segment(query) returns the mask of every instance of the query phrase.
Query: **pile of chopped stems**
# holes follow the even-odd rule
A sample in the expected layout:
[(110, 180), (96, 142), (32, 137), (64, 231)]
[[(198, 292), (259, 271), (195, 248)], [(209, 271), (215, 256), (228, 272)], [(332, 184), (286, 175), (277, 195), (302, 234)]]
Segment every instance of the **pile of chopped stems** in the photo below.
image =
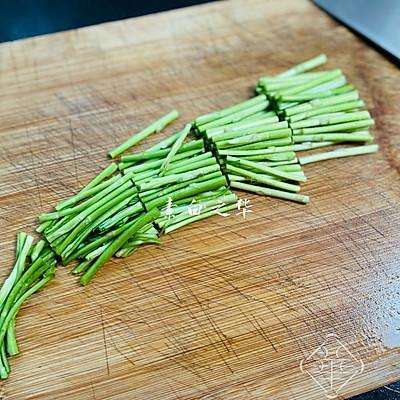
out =
[[(369, 129), (374, 123), (358, 93), (339, 70), (308, 72), (328, 61), (324, 54), (290, 68), (279, 75), (260, 78), (256, 88), (257, 95), (250, 99), (220, 110), (199, 117), (179, 131), (167, 137), (147, 150), (125, 155), (126, 151), (152, 134), (159, 132), (180, 115), (175, 110), (162, 117), (108, 153), (112, 159), (121, 155), (120, 160), (111, 163), (78, 193), (55, 206), (54, 211), (39, 216), (40, 224), (37, 230), (45, 238), (33, 245), (33, 238), (23, 233), (18, 234), (15, 266), (0, 290), (0, 378), (6, 378), (10, 370), (7, 357), (15, 355), (19, 352), (15, 337), (15, 318), (22, 303), (32, 294), (47, 284), (54, 274), (57, 256), (64, 264), (76, 262), (71, 274), (80, 275), (80, 284), (87, 285), (102, 266), (113, 257), (127, 257), (144, 244), (160, 244), (160, 236), (196, 221), (216, 215), (226, 215), (237, 206), (238, 199), (232, 188), (303, 203), (309, 203), (308, 196), (300, 194), (300, 184), (307, 180), (301, 165), (329, 159), (371, 153), (378, 151)], [(314, 149), (353, 142), (362, 145), (315, 153)], [(188, 138), (193, 133), (196, 139)]]
[[(280, 121), (275, 111), (267, 108), (272, 105), (262, 93), (250, 100), (198, 118), (194, 122), (197, 134), (202, 137), (217, 156), (230, 182), (231, 187), (269, 196), (305, 203), (309, 201), (308, 196), (299, 194), (301, 182), (305, 182), (306, 178), (299, 163), (295, 152), (299, 146), (292, 143), (292, 132), (287, 121)], [(264, 109), (260, 110), (254, 110), (254, 102), (263, 105)], [(246, 115), (240, 120), (238, 115)]]
[(22, 304), (33, 294), (45, 286), (54, 276), (56, 264), (55, 255), (43, 239), (34, 244), (34, 238), (22, 232), (17, 235), (15, 264), (10, 274), (3, 284), (0, 290), (0, 378), (4, 379), (8, 377), (11, 368), (7, 358), (19, 354), (19, 348), (16, 340), (15, 325), (17, 315)]
[(368, 111), (364, 109), (364, 101), (359, 98), (359, 93), (339, 69), (333, 70), (313, 72), (307, 72), (325, 63), (328, 58), (324, 55), (320, 55), (283, 73), (273, 76), (267, 76), (259, 79), (256, 91), (266, 96), (282, 121), (286, 121), (292, 132), (292, 141), (294, 145), (310, 143), (332, 145), (354, 143), (362, 146), (345, 147), (326, 152), (309, 155), (303, 155), (299, 156), (299, 163), (304, 164), (334, 158), (377, 152), (378, 147), (371, 144), (374, 138), (369, 129), (374, 125), (374, 121)]
[[(160, 243), (160, 233), (167, 233), (195, 221), (209, 216), (226, 212), (236, 205), (236, 197), (228, 188), (228, 183), (215, 156), (206, 150), (202, 139), (188, 140), (192, 124), (187, 124), (183, 129), (145, 151), (122, 156), (120, 162), (111, 164), (77, 194), (55, 206), (55, 210), (39, 217), (41, 224), (38, 229), (65, 265), (72, 261), (78, 262), (71, 272), (80, 276), (80, 283), (86, 285), (100, 268), (113, 256), (120, 257), (130, 256), (140, 245)], [(160, 125), (158, 120), (147, 128), (129, 139), (130, 143), (136, 143), (143, 138), (143, 132), (153, 131), (155, 125)], [(197, 214), (196, 209), (202, 210)]]

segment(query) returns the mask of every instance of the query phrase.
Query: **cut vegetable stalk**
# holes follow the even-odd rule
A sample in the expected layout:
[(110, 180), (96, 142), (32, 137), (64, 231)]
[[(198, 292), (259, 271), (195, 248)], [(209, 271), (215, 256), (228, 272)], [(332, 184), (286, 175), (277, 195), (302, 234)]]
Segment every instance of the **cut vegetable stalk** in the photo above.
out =
[(359, 155), (368, 154), (377, 152), (379, 148), (375, 143), (371, 145), (360, 146), (334, 150), (329, 152), (327, 152), (299, 157), (299, 161), (301, 165), (332, 159)]
[(138, 133), (132, 136), (127, 140), (117, 147), (113, 149), (109, 152), (110, 157), (114, 158), (121, 154), (131, 147), (132, 147), (152, 134), (160, 132), (163, 129), (170, 123), (176, 119), (179, 115), (178, 111), (174, 110), (154, 122), (146, 128)]
[(187, 124), (184, 128), (180, 133), (180, 134), (172, 146), (172, 147), (170, 151), (167, 155), (162, 164), (159, 171), (159, 175), (162, 176), (164, 175), (171, 161), (181, 147), (183, 143), (183, 142), (189, 133), (191, 129), (192, 125), (191, 124)]

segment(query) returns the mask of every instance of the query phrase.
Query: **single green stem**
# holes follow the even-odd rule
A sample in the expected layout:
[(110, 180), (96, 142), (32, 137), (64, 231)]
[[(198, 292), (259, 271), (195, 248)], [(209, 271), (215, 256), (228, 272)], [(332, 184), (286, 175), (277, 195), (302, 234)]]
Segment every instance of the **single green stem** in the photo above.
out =
[(283, 152), (265, 154), (257, 155), (246, 155), (241, 157), (243, 158), (252, 161), (258, 161), (275, 162), (284, 161), (286, 162), (296, 160), (296, 155), (294, 151), (281, 151)]
[(104, 180), (113, 174), (117, 171), (118, 167), (116, 163), (111, 163), (102, 171), (92, 180), (81, 190), (85, 191), (90, 189), (96, 186), (102, 182)]
[(274, 187), (292, 192), (298, 193), (300, 191), (300, 187), (301, 186), (281, 181), (271, 178), (271, 176), (255, 173), (246, 169), (237, 167), (229, 164), (227, 166), (228, 175), (230, 173), (248, 178), (249, 178), (253, 181)]
[(71, 274), (78, 275), (79, 275), (85, 272), (89, 267), (91, 263), (91, 261), (85, 260), (79, 263), (71, 270)]
[(207, 123), (198, 127), (199, 132), (204, 132), (208, 129), (225, 125), (238, 122), (245, 118), (258, 112), (264, 110), (268, 107), (269, 103), (268, 101), (264, 101), (251, 107), (241, 110), (235, 113), (230, 114), (224, 117)]
[[(6, 375), (3, 379), (7, 378), (7, 377), (10, 372), (10, 366), (8, 362), (6, 350), (6, 346), (3, 340), (0, 345), (0, 355), (2, 364), (4, 367), (4, 368)], [(2, 372), (2, 376), (4, 374), (3, 370)]]
[(209, 129), (205, 131), (207, 137), (212, 138), (216, 135), (221, 134), (225, 132), (240, 131), (251, 128), (267, 125), (279, 122), (279, 118), (275, 115), (276, 116), (271, 116), (243, 122), (229, 124), (221, 127), (213, 128)]
[[(128, 162), (130, 163), (120, 163), (120, 165), (123, 164), (123, 168), (120, 169), (127, 173), (132, 171), (136, 173), (143, 172), (150, 170), (158, 169), (161, 165), (163, 161), (163, 157), (155, 160), (151, 159), (139, 164)], [(191, 158), (202, 154), (203, 148), (193, 150), (180, 153), (178, 153), (173, 159), (170, 165), (171, 169), (176, 163), (186, 161)]]
[(43, 232), (53, 224), (54, 222), (50, 220), (51, 221), (47, 221), (42, 223), (36, 228), (36, 232), (38, 233), (42, 233)]
[(307, 128), (303, 128), (299, 129), (299, 134), (305, 135), (318, 133), (339, 132), (354, 130), (362, 128), (366, 128), (374, 125), (374, 120), (370, 118), (361, 120), (348, 122), (316, 127)]
[(101, 255), (107, 248), (110, 243), (108, 243), (108, 242), (94, 250), (86, 255), (85, 258), (88, 261), (94, 260), (95, 259)]
[(227, 156), (227, 163), (237, 165), (254, 169), (268, 175), (272, 175), (283, 178), (289, 180), (293, 180), (301, 182), (306, 182), (306, 178), (301, 176), (282, 171), (278, 169), (264, 165), (264, 164), (251, 161), (245, 160), (230, 156)]
[(23, 248), (27, 235), (25, 232), (20, 232), (17, 234), (16, 251), (16, 258), (17, 260)]
[(289, 126), (287, 121), (278, 122), (245, 129), (237, 131), (236, 130), (232, 131), (228, 131), (216, 134), (210, 139), (215, 142), (227, 140), (259, 133), (274, 131), (278, 130), (287, 129)]
[(174, 110), (169, 113), (165, 115), (161, 118), (154, 122), (146, 128), (138, 133), (132, 136), (127, 140), (117, 147), (113, 149), (109, 152), (110, 157), (114, 158), (127, 150), (146, 138), (150, 135), (154, 133), (159, 133), (163, 129), (170, 123), (176, 119), (179, 115), (178, 111)]
[(153, 208), (145, 214), (138, 218), (134, 224), (130, 227), (121, 233), (116, 239), (111, 242), (107, 248), (99, 257), (80, 278), (80, 283), (83, 285), (87, 285), (97, 272), (136, 232), (145, 225), (159, 217), (160, 212), (157, 208)]
[(316, 94), (320, 93), (331, 92), (331, 95), (335, 95), (336, 91), (342, 92), (342, 90), (348, 91), (348, 89), (343, 89), (343, 87), (347, 85), (347, 80), (345, 76), (344, 75), (340, 75), (339, 77), (323, 83), (300, 93), (298, 93), (299, 95)]
[(252, 134), (241, 136), (231, 139), (216, 142), (217, 149), (222, 149), (230, 147), (240, 146), (258, 142), (266, 141), (274, 139), (279, 139), (286, 138), (291, 136), (292, 132), (290, 128), (280, 129), (280, 130), (261, 132), (263, 133)]
[(30, 257), (32, 262), (36, 261), (37, 257), (38, 258), (42, 251), (46, 243), (44, 240), (39, 240), (33, 248)]
[(239, 123), (245, 123), (258, 120), (261, 119), (267, 118), (276, 117), (276, 115), (275, 111), (271, 110), (270, 111), (264, 110), (263, 110), (256, 113), (242, 119)]
[(351, 110), (360, 108), (364, 106), (364, 100), (356, 100), (354, 101), (346, 102), (330, 106), (321, 107), (317, 107), (313, 109), (303, 113), (296, 114), (288, 118), (290, 122), (294, 122), (320, 115), (331, 113), (341, 112), (345, 111), (347, 112)]
[(317, 117), (303, 120), (296, 122), (291, 122), (289, 126), (293, 129), (318, 126), (325, 125), (335, 125), (333, 124), (348, 122), (360, 120), (371, 119), (371, 117), (368, 111), (355, 111), (357, 112), (342, 113), (344, 114), (336, 115), (332, 116), (332, 114), (323, 114)]
[(176, 140), (179, 137), (180, 133), (179, 131), (167, 137), (153, 146), (148, 149), (147, 151), (152, 151), (164, 149), (169, 148)]
[(197, 127), (218, 119), (220, 119), (226, 116), (251, 107), (262, 102), (266, 101), (266, 95), (260, 95), (245, 101), (223, 109), (218, 111), (207, 114), (196, 118), (195, 123)]
[(10, 274), (4, 282), (0, 290), (0, 310), (9, 294), (15, 284), (19, 279), (23, 273), (24, 269), (25, 269), (26, 259), (29, 253), (34, 240), (32, 236), (26, 235), (24, 243), (14, 266)]
[(327, 74), (315, 79), (297, 86), (283, 90), (278, 92), (277, 97), (288, 95), (293, 95), (301, 93), (306, 91), (312, 88), (314, 88), (322, 84), (334, 80), (342, 75), (341, 69), (337, 69), (328, 73)]
[(311, 59), (301, 63), (291, 68), (284, 72), (277, 75), (278, 78), (294, 76), (307, 71), (311, 69), (313, 69), (323, 64), (327, 61), (327, 58), (325, 54), (321, 54)]
[(15, 318), (13, 318), (10, 322), (10, 323), (7, 329), (6, 338), (6, 346), (7, 354), (10, 356), (14, 356), (18, 354), (19, 354), (19, 349), (16, 338), (15, 327)]
[(171, 150), (169, 152), (163, 162), (161, 166), (159, 171), (159, 175), (162, 176), (164, 175), (170, 163), (173, 158), (177, 153), (181, 147), (185, 139), (189, 133), (191, 129), (192, 125), (190, 124), (186, 124), (184, 128), (180, 133), (180, 134), (172, 146)]
[(143, 192), (170, 184), (174, 183), (178, 183), (185, 182), (210, 173), (218, 171), (220, 167), (218, 163), (214, 163), (216, 164), (206, 167), (202, 168), (192, 171), (180, 174), (167, 175), (167, 176), (152, 179), (147, 182), (142, 183), (138, 185), (139, 191)]
[(373, 144), (371, 145), (360, 146), (354, 147), (344, 148), (322, 153), (305, 156), (299, 157), (299, 161), (301, 165), (322, 161), (330, 159), (346, 157), (367, 154), (378, 152), (379, 148), (377, 144)]
[(262, 86), (266, 85), (270, 83), (276, 83), (280, 84), (284, 83), (295, 84), (303, 83), (310, 80), (314, 79), (320, 76), (325, 74), (331, 71), (320, 71), (316, 72), (305, 72), (292, 76), (286, 76), (282, 77), (276, 76), (266, 76), (260, 77), (257, 84)]
[(55, 208), (58, 212), (46, 214), (43, 215), (52, 215), (52, 214), (61, 216), (68, 215), (67, 210), (72, 209), (69, 207), (73, 206), (82, 200), (97, 194), (117, 181), (122, 177), (118, 174), (102, 182), (97, 185), (86, 190), (83, 190), (66, 200), (56, 206)]
[[(274, 147), (291, 145), (292, 141), (291, 137), (284, 137), (286, 138), (278, 139), (274, 139), (257, 142), (246, 144), (248, 145), (234, 146), (230, 146), (225, 148), (233, 148), (237, 150), (255, 150), (267, 148), (272, 146)], [(221, 146), (217, 146), (218, 150)]]
[(334, 83), (337, 81), (332, 81), (332, 84), (329, 86), (333, 86), (332, 88), (322, 91), (308, 92), (299, 94), (291, 95), (284, 95), (280, 96), (279, 101), (286, 102), (301, 102), (308, 101), (316, 99), (325, 98), (343, 93), (347, 93), (355, 88), (351, 85), (344, 85), (343, 82), (346, 78), (342, 78), (337, 80), (338, 87), (336, 89)]
[(215, 164), (216, 162), (215, 158), (212, 156), (210, 152), (209, 153), (205, 153), (203, 154), (208, 156), (198, 160), (194, 156), (191, 164), (189, 161), (183, 164), (178, 168), (173, 167), (172, 169), (168, 169), (165, 175), (168, 176), (172, 174), (178, 174), (187, 172), (201, 168), (210, 166)]
[(309, 203), (309, 197), (307, 196), (274, 189), (267, 188), (249, 184), (241, 182), (231, 181), (231, 187), (255, 193), (261, 195), (270, 196), (302, 203), (306, 204)]
[(272, 168), (280, 170), (286, 172), (301, 172), (302, 170), (301, 166), (298, 164), (288, 164), (284, 165), (280, 165), (272, 166)]
[(98, 229), (101, 231), (107, 230), (111, 228), (119, 223), (123, 220), (128, 217), (130, 217), (142, 211), (143, 211), (143, 207), (141, 203), (138, 200), (138, 202), (125, 208), (116, 214), (99, 225)]
[[(136, 162), (151, 159), (165, 157), (169, 153), (169, 149), (160, 149), (162, 150), (147, 151), (136, 153), (129, 155), (121, 157), (122, 162), (126, 163), (129, 162)], [(177, 154), (197, 149), (202, 149), (204, 145), (203, 141), (204, 140), (201, 139), (197, 140), (191, 141), (183, 145), (178, 152)]]
[(259, 79), (258, 84), (264, 88), (267, 92), (271, 92), (279, 90), (286, 89), (300, 85), (311, 81), (326, 75), (333, 71), (321, 71), (323, 72), (310, 73), (306, 73), (298, 75), (291, 77), (282, 78), (270, 77), (263, 77)]
[(344, 94), (328, 97), (329, 98), (315, 99), (310, 101), (299, 105), (288, 108), (285, 111), (285, 116), (288, 117), (294, 115), (298, 113), (306, 112), (314, 108), (334, 105), (351, 101), (359, 100), (359, 95), (358, 91), (353, 91)]

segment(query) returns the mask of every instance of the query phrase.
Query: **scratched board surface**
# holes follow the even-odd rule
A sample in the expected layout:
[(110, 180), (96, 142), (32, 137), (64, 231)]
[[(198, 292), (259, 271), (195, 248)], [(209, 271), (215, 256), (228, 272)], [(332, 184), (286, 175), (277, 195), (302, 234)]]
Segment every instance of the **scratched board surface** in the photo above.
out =
[(399, 294), (400, 165), (399, 152), (400, 73), (393, 65), (305, 0), (241, 0), (205, 5), (0, 45), (0, 208), (1, 278), (6, 276), (13, 261), (15, 235), (19, 230), (34, 231), (36, 216), (76, 191), (107, 163), (105, 152), (130, 134), (174, 107), (181, 111), (183, 117), (161, 137), (195, 116), (249, 97), (252, 87), (258, 76), (281, 71), (295, 63), (323, 52), (330, 56), (329, 68), (341, 67), (361, 93), (376, 120), (376, 136), (382, 150), (376, 155), (329, 161), (304, 167), (309, 180), (302, 188), (312, 199), (308, 206), (248, 194), (252, 207), (245, 220), (239, 215), (217, 216), (164, 236), (162, 245), (145, 247), (127, 259), (108, 263), (87, 288), (80, 287), (65, 267), (59, 267), (55, 280), (41, 293), (32, 297), (19, 314), (17, 329), (22, 354), (10, 362), (14, 372), (0, 389), (6, 399), (321, 399), (330, 380), (325, 376), (310, 377), (315, 372), (300, 367), (328, 337), (338, 339), (363, 369), (339, 391), (343, 398), (400, 379)]

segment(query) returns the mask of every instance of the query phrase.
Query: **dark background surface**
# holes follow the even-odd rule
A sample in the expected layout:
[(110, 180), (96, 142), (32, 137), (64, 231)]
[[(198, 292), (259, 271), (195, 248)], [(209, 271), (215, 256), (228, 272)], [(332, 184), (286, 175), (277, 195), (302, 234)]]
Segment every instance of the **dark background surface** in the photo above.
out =
[(204, 0), (82, 0), (0, 0), (0, 42), (8, 41), (85, 26), (158, 12), (208, 2)]
[[(12, 0), (0, 0), (0, 42), (10, 41), (33, 36), (56, 32), (90, 25), (148, 14), (207, 2), (206, 0), (149, 0), (143, 1), (133, 0)], [(352, 400), (400, 400), (400, 382), (392, 385), (361, 395), (352, 398)]]

